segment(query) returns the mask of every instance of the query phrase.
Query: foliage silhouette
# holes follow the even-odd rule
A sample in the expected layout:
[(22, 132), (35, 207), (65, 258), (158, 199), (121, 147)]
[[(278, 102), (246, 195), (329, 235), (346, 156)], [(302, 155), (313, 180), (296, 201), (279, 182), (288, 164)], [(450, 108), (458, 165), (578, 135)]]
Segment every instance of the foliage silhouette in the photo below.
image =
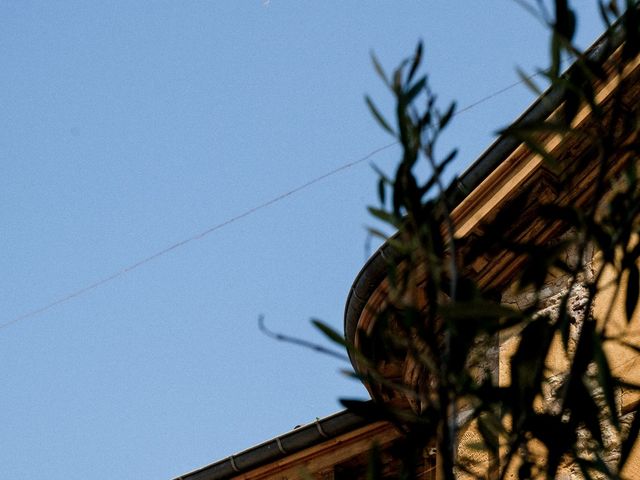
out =
[[(442, 176), (458, 151), (439, 155), (438, 141), (456, 114), (455, 102), (441, 110), (426, 75), (420, 73), (424, 47), (419, 43), (414, 54), (388, 76), (374, 56), (374, 68), (395, 99), (394, 121), (389, 120), (368, 96), (365, 102), (382, 129), (399, 141), (403, 153), (392, 178), (378, 172), (379, 205), (368, 208), (373, 217), (398, 230), (389, 240), (373, 228), (371, 235), (382, 235), (393, 251), (387, 266), (387, 296), (369, 329), (357, 331), (353, 344), (319, 321), (315, 324), (326, 336), (347, 349), (360, 377), (372, 393), (374, 404), (345, 399), (344, 406), (369, 418), (390, 420), (405, 432), (405, 457), (399, 478), (414, 477), (417, 454), (435, 443), (441, 476), (446, 480), (465, 474), (470, 478), (555, 478), (561, 468), (573, 467), (585, 478), (620, 478), (640, 431), (639, 404), (623, 409), (617, 400), (619, 391), (640, 393), (640, 386), (612, 372), (610, 350), (614, 345), (640, 354), (640, 346), (632, 337), (640, 292), (639, 256), (640, 187), (637, 172), (640, 122), (632, 91), (637, 80), (626, 73), (640, 53), (640, 13), (635, 1), (596, 1), (606, 30), (595, 51), (583, 51), (574, 44), (577, 13), (568, 0), (555, 0), (549, 10), (542, 0), (521, 1), (524, 6), (549, 27), (550, 65), (539, 73), (560, 96), (556, 111), (542, 119), (521, 121), (501, 132), (540, 156), (553, 174), (555, 194), (552, 199), (540, 198), (535, 185), (529, 185), (481, 229), (485, 233), (479, 238), (457, 236), (453, 212), (456, 180), (446, 185)], [(529, 302), (520, 309), (504, 304), (499, 289), (479, 283), (469, 266), (482, 257), (489, 258), (501, 251), (521, 267), (510, 281), (517, 295), (528, 295)], [(553, 239), (514, 235), (513, 217), (535, 204), (535, 216), (555, 234)], [(497, 343), (506, 338), (517, 339), (509, 359), (508, 378), (497, 381)], [(565, 278), (565, 288), (550, 309), (542, 292), (550, 276)], [(555, 137), (562, 144), (580, 144), (582, 153), (579, 157), (561, 156), (548, 142)], [(392, 364), (409, 365), (410, 375), (390, 379), (382, 367)], [(594, 172), (584, 195), (574, 195), (577, 179), (587, 170)], [(367, 479), (382, 479), (378, 455), (373, 451)], [(555, 350), (565, 362), (560, 372), (551, 372), (547, 361)], [(489, 460), (478, 466), (467, 453), (475, 449), (486, 453)], [(477, 443), (462, 445), (462, 431), (476, 431)], [(614, 81), (613, 93), (603, 100), (601, 86)], [(604, 290), (615, 292), (596, 313), (596, 297), (605, 302)], [(429, 178), (421, 179), (417, 171), (425, 162), (431, 172)], [(623, 294), (623, 329), (615, 305)], [(562, 58), (574, 61), (567, 72), (561, 73)], [(520, 75), (537, 92), (532, 76)]]

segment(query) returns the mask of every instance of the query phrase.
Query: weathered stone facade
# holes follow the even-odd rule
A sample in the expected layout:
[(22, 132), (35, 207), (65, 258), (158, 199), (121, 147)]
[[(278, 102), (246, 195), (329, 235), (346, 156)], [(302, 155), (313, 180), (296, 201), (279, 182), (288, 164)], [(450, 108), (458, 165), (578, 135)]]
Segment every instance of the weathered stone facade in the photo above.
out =
[[(611, 336), (618, 335), (631, 343), (635, 340), (632, 325), (640, 320), (635, 317), (629, 326), (623, 319), (622, 304), (624, 297), (624, 288), (614, 297), (608, 288), (604, 288), (594, 299), (589, 308), (588, 303), (589, 293), (586, 283), (594, 281), (594, 272), (598, 265), (599, 257), (592, 247), (587, 248), (581, 257), (574, 247), (566, 251), (564, 261), (571, 266), (582, 263), (584, 272), (575, 283), (567, 273), (551, 272), (542, 288), (537, 292), (532, 290), (518, 291), (517, 286), (503, 293), (502, 300), (504, 304), (521, 310), (535, 305), (539, 306), (539, 314), (545, 314), (552, 322), (556, 319), (564, 297), (570, 292), (567, 310), (571, 318), (568, 348), (566, 352), (559, 338), (554, 343), (547, 359), (547, 374), (544, 387), (544, 398), (540, 399), (540, 408), (554, 414), (561, 414), (557, 394), (562, 387), (567, 374), (568, 363), (566, 359), (574, 354), (578, 337), (583, 321), (588, 318), (601, 322), (609, 314), (608, 326)], [(604, 438), (606, 449), (603, 460), (614, 471), (619, 458), (621, 437), (607, 418), (607, 408), (603, 392), (594, 386), (592, 394), (601, 407), (602, 415), (599, 420), (604, 426)], [(605, 349), (614, 374), (631, 382), (635, 376), (633, 366), (640, 362), (637, 352), (613, 342)], [(498, 376), (500, 384), (505, 385), (509, 380), (510, 359), (520, 341), (518, 332), (512, 332), (500, 338)], [(619, 388), (616, 395), (618, 414), (622, 414), (621, 431), (625, 435), (634, 416), (630, 412), (637, 402), (637, 397)], [(559, 480), (582, 480), (584, 476), (576, 464), (565, 463), (557, 475)], [(632, 455), (621, 476), (630, 480), (640, 478), (640, 462), (636, 455)], [(600, 281), (600, 286), (612, 285), (613, 272), (605, 272)], [(577, 434), (584, 447), (588, 446), (590, 439), (585, 430)], [(596, 366), (592, 365), (588, 373), (596, 375)], [(606, 478), (596, 473), (593, 478)], [(518, 478), (513, 472), (510, 478)]]

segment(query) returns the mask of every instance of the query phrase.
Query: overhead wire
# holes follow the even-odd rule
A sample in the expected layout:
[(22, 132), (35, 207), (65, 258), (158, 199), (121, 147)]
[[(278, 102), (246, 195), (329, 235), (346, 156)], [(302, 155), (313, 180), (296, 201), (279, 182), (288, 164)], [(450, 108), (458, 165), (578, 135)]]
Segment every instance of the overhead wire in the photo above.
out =
[[(95, 290), (121, 277), (138, 268), (190, 243), (201, 239), (238, 221), (285, 199), (309, 187), (330, 177), (364, 162), (378, 154), (399, 144), (397, 140), (370, 151), (364, 156), (344, 164), (310, 180), (294, 188), (276, 196), (241, 213), (189, 237), (175, 243), (133, 263), (101, 279), (64, 295), (44, 305), (26, 312), (0, 324), (0, 330), (32, 317), (39, 315), (57, 306), (68, 302), (91, 291)], [(526, 79), (522, 79), (476, 101), (454, 112), (453, 116), (458, 115), (502, 94), (513, 88), (522, 84), (539, 73), (535, 73)]]
[(194, 235), (177, 242), (142, 259), (112, 274), (65, 295), (43, 306), (26, 312), (10, 320), (0, 324), (0, 329), (6, 328), (13, 324), (42, 313), (52, 308), (98, 288), (150, 262), (190, 243), (203, 238), (225, 227), (272, 205), (331, 176), (348, 169), (369, 159), (377, 154), (399, 143), (395, 141), (370, 151), (364, 156), (336, 168), (310, 180), (288, 191), (270, 199), (243, 212)]

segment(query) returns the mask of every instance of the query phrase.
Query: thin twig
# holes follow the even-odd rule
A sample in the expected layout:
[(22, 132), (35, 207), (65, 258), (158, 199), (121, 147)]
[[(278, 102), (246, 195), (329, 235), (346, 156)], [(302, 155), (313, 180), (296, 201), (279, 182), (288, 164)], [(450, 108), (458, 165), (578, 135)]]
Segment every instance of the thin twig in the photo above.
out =
[(264, 315), (259, 315), (258, 320), (258, 324), (260, 331), (269, 337), (279, 341), (304, 347), (323, 354), (348, 362), (350, 360), (347, 356), (335, 351), (322, 346), (316, 343), (295, 337), (275, 332), (267, 328), (264, 322)]

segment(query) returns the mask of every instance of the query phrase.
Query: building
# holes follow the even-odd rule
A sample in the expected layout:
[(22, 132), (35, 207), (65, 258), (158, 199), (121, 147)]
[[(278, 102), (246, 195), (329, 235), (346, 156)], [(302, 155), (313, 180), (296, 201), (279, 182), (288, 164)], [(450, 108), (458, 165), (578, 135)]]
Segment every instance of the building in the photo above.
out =
[[(598, 164), (590, 142), (578, 139), (567, 139), (552, 131), (540, 138), (546, 150), (559, 160), (559, 168), (549, 168), (542, 155), (510, 136), (502, 136), (474, 163), (462, 174), (456, 184), (448, 191), (456, 237), (465, 240), (470, 249), (478, 239), (484, 238), (486, 225), (499, 216), (508, 226), (509, 234), (522, 239), (534, 238), (543, 244), (556, 242), (569, 232), (567, 225), (561, 222), (550, 222), (540, 212), (541, 205), (551, 201), (559, 205), (586, 205), (596, 193)], [(379, 448), (383, 473), (390, 476), (399, 470), (403, 435), (391, 422), (369, 421), (351, 412), (345, 411), (303, 426), (237, 454), (181, 476), (175, 480), (268, 479), (296, 479), (305, 477), (326, 480), (356, 479), (365, 478), (369, 453), (374, 443)], [(392, 247), (387, 242), (369, 260), (358, 275), (348, 295), (345, 314), (345, 337), (358, 347), (358, 331), (369, 331), (377, 320), (377, 314), (389, 297), (387, 269)], [(622, 61), (620, 43), (612, 46), (610, 37), (601, 37), (589, 51), (590, 58), (600, 64), (606, 74), (598, 84), (595, 97), (599, 106), (606, 110), (615, 100), (631, 113), (637, 114), (640, 91), (640, 56)], [(522, 310), (531, 304), (531, 292), (514, 290), (514, 280), (525, 259), (509, 250), (499, 250), (477, 258), (464, 272), (482, 288), (500, 292), (502, 303)], [(624, 292), (605, 287), (591, 307), (596, 314), (621, 320), (611, 322), (612, 334), (626, 332), (624, 319)], [(630, 382), (640, 383), (639, 349), (620, 347), (606, 350), (613, 374)], [(541, 96), (515, 123), (523, 124), (559, 114), (563, 98), (560, 90), (552, 89)], [(487, 359), (499, 384), (509, 381), (509, 361), (519, 342), (517, 335), (500, 339), (495, 350), (495, 357)], [(540, 299), (542, 309), (554, 310), (568, 287), (568, 279), (560, 273), (552, 273), (545, 279)], [(401, 378), (418, 388), (425, 377), (416, 374), (407, 355), (406, 361), (397, 361), (383, 366), (382, 373), (389, 379)], [(425, 448), (418, 462), (418, 479), (440, 479), (436, 448)], [(375, 399), (416, 407), (411, 399), (396, 392), (389, 392), (374, 383), (368, 383), (367, 387)], [(616, 403), (621, 412), (630, 414), (638, 407), (639, 396), (621, 388), (617, 392)], [(581, 260), (587, 265), (596, 265), (599, 253), (592, 249), (577, 253), (569, 249), (564, 252), (567, 264)], [(550, 354), (547, 365), (550, 377), (561, 375), (566, 366), (563, 354)], [(630, 460), (622, 473), (624, 478), (640, 478), (640, 452), (633, 451)], [(493, 478), (488, 452), (478, 451), (472, 453), (485, 478)], [(607, 175), (612, 179), (620, 172), (627, 157), (607, 158)], [(592, 121), (590, 108), (582, 106), (577, 109), (573, 124), (588, 127)], [(570, 301), (578, 315), (585, 306), (579, 285)], [(560, 473), (565, 479), (582, 478), (575, 465), (564, 465)], [(580, 168), (571, 171), (570, 184), (560, 187), (558, 179), (580, 160)], [(478, 433), (471, 430), (461, 435), (461, 449), (478, 437)], [(601, 286), (614, 279), (615, 272), (604, 272)], [(351, 358), (356, 372), (364, 369), (357, 358)], [(631, 325), (640, 320), (637, 309)], [(620, 454), (614, 447), (611, 455)]]

